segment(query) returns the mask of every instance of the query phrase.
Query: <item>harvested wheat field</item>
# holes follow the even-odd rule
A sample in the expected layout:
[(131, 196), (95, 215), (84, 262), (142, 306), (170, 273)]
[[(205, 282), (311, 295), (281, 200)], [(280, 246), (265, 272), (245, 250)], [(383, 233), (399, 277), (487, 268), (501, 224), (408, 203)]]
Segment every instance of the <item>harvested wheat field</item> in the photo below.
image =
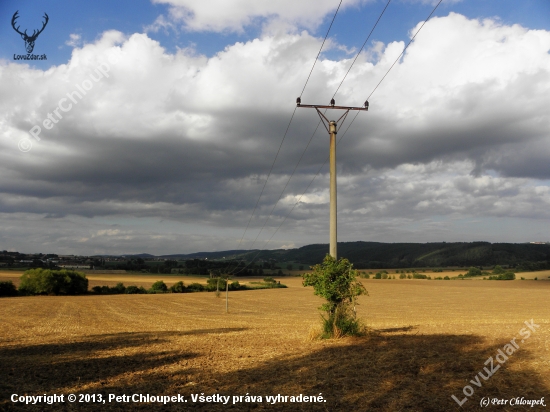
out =
[[(320, 299), (314, 296), (312, 288), (302, 288), (300, 278), (280, 279), (290, 288), (232, 292), (229, 299), (229, 313), (225, 314), (225, 300), (210, 293), (140, 295), (56, 296), (0, 298), (1, 321), (0, 362), (0, 410), (107, 410), (170, 411), (174, 410), (385, 411), (434, 411), (479, 410), (482, 398), (513, 399), (545, 399), (546, 405), (550, 404), (550, 282), (522, 281), (484, 281), (363, 280), (370, 296), (361, 297), (358, 313), (371, 330), (365, 337), (323, 341), (309, 339), (310, 331), (318, 324)], [(109, 393), (117, 396), (138, 394), (181, 396), (182, 403), (141, 403), (108, 401)], [(64, 394), (65, 403), (32, 405), (10, 402), (12, 394), (25, 395)], [(510, 353), (491, 377), (483, 371), (487, 360), (498, 355), (513, 338), (519, 348)], [(324, 402), (268, 402), (265, 396), (287, 396), (322, 396)], [(69, 403), (65, 397), (69, 394), (94, 394), (107, 402)], [(193, 402), (192, 394), (231, 396), (225, 406), (215, 398), (207, 402)], [(543, 410), (547, 408), (501, 405), (488, 408), (502, 411)], [(531, 337), (520, 336), (520, 329), (529, 330), (524, 322), (533, 319)], [(452, 395), (465, 402), (459, 407)], [(234, 404), (232, 396), (242, 396)], [(480, 371), (488, 380), (478, 377)]]

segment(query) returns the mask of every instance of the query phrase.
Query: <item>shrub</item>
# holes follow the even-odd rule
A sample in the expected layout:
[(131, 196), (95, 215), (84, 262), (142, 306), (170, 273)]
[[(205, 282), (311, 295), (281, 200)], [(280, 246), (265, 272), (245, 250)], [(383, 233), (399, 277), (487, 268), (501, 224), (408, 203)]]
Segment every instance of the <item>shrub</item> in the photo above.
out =
[(384, 270), (383, 271), (377, 272), (374, 278), (377, 279), (388, 279), (388, 272)]
[(470, 267), (465, 275), (465, 277), (469, 277), (480, 276), (482, 275), (482, 271), (478, 268), (474, 267)]
[[(241, 284), (237, 281), (233, 281), (235, 282), (230, 283), (228, 289), (234, 291), (244, 289), (246, 289), (247, 288), (243, 285), (239, 285)], [(274, 280), (272, 284), (271, 282), (270, 285), (274, 285), (275, 288), (277, 286), (277, 284)], [(264, 280), (265, 282), (265, 279)]]
[(12, 281), (1, 281), (0, 284), (0, 296), (16, 296), (17, 294), (17, 290), (15, 286)]
[(442, 279), (445, 280), (450, 280), (449, 276), (446, 276)]
[(148, 292), (149, 293), (155, 294), (158, 293), (165, 293), (169, 290), (168, 289), (165, 283), (161, 280), (159, 280), (152, 285)]
[(515, 279), (515, 275), (513, 272), (509, 271), (502, 274), (494, 276), (489, 276), (488, 280), (513, 280)]
[(93, 293), (101, 294), (102, 292), (102, 287), (100, 286), (95, 286), (91, 289)]
[(276, 280), (272, 277), (267, 277), (262, 280), (266, 283), (276, 283)]
[(54, 270), (38, 268), (26, 271), (22, 276), (19, 290), (22, 294), (31, 295), (43, 294), (50, 295), (66, 295), (85, 294), (88, 290), (88, 280), (84, 274), (73, 270)]
[(427, 279), (428, 277), (426, 275), (418, 273), (415, 273), (412, 275), (413, 279)]
[(328, 318), (322, 317), (322, 327), (323, 331), (322, 336), (324, 338), (331, 338), (329, 337), (339, 338), (345, 336), (357, 336), (362, 334), (364, 329), (360, 323), (355, 319), (355, 313), (350, 306), (342, 305), (344, 306), (338, 306), (333, 314), (329, 314)]
[(126, 289), (126, 287), (122, 284), (124, 283), (118, 283), (117, 285), (111, 288), (110, 287), (110, 292), (114, 294), (121, 294), (125, 293)]
[(407, 277), (405, 273), (401, 273), (399, 277), (401, 279), (406, 279), (406, 277)]
[(515, 274), (513, 272), (509, 271), (506, 272), (498, 276), (502, 276), (502, 280), (514, 280), (515, 278)]
[(225, 290), (226, 288), (226, 280), (222, 278), (218, 277), (217, 278), (213, 278), (207, 279), (207, 284), (205, 288), (208, 291)]
[(126, 287), (125, 293), (128, 294), (144, 294), (148, 292), (142, 287), (138, 287), (134, 285), (129, 285), (131, 286)]
[(198, 283), (191, 283), (187, 288), (188, 291), (191, 292), (200, 292), (205, 290), (205, 288), (202, 284)]
[(357, 275), (357, 270), (352, 269), (352, 264), (346, 259), (337, 260), (331, 256), (327, 254), (322, 263), (312, 267), (313, 271), (310, 273), (303, 274), (303, 286), (313, 286), (314, 290), (314, 294), (324, 298), (327, 301), (319, 308), (328, 314), (326, 318), (322, 316), (323, 322), (323, 337), (338, 337), (348, 335), (359, 335), (363, 328), (361, 324), (356, 318), (355, 310), (356, 298), (360, 295), (368, 293), (361, 283), (356, 281)]
[(492, 273), (497, 275), (506, 273), (505, 272), (505, 271), (501, 266), (497, 265), (496, 265), (493, 270)]
[(170, 292), (175, 293), (184, 293), (186, 290), (184, 283), (182, 281), (178, 281), (180, 282), (177, 282), (173, 285), (170, 288)]

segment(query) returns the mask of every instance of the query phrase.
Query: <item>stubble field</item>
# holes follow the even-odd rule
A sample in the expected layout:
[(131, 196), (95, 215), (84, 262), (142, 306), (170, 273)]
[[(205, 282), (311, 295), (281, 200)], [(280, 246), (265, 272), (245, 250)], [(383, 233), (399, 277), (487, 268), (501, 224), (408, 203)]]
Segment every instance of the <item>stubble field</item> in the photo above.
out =
[[(232, 292), (229, 299), (229, 313), (225, 314), (225, 300), (210, 293), (149, 295), (49, 296), (0, 298), (0, 374), (0, 410), (218, 410), (421, 411), (477, 410), (483, 397), (539, 399), (544, 396), (546, 404), (550, 403), (550, 282), (522, 281), (484, 281), (363, 280), (370, 296), (361, 297), (357, 312), (371, 330), (365, 337), (325, 341), (309, 340), (309, 331), (318, 326), (320, 299), (314, 296), (312, 289), (301, 287), (301, 278), (283, 278), (289, 288)], [(9, 401), (12, 394), (40, 395), (63, 394), (117, 394), (183, 395), (189, 402), (161, 404), (141, 403), (85, 403), (27, 406)], [(514, 337), (519, 347), (488, 380), (478, 378), (481, 387), (469, 382), (486, 366), (487, 359), (496, 355)], [(263, 401), (222, 404), (192, 402), (190, 394), (261, 396)], [(265, 396), (322, 395), (326, 402), (267, 404)], [(531, 318), (540, 327), (522, 342), (519, 332)], [(463, 399), (466, 384), (475, 391), (460, 408), (450, 395)], [(493, 410), (543, 410), (547, 408), (489, 406)]]

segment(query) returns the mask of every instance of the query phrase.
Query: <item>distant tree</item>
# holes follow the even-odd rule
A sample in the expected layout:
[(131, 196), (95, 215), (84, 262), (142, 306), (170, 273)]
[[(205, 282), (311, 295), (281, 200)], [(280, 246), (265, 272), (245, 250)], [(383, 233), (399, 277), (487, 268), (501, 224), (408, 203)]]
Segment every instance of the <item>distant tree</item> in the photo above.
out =
[(126, 292), (126, 288), (123, 283), (117, 283), (117, 285), (111, 288), (111, 293), (116, 294), (123, 294)]
[(501, 266), (497, 265), (496, 265), (493, 270), (492, 273), (497, 275), (505, 273), (505, 271)]
[(226, 280), (220, 277), (215, 278), (207, 279), (207, 283), (206, 288), (207, 291), (216, 291), (225, 290), (226, 286)]
[(170, 291), (173, 293), (184, 293), (186, 288), (185, 287), (183, 282), (181, 280), (170, 287)]
[(134, 285), (129, 285), (131, 286), (126, 287), (125, 293), (128, 294), (144, 294), (148, 292), (142, 287), (138, 287)]
[(493, 276), (489, 276), (488, 280), (513, 280), (515, 279), (515, 275), (513, 272), (509, 271), (498, 275)]
[(15, 286), (12, 281), (1, 281), (0, 284), (0, 296), (16, 296), (17, 294), (17, 290)]
[(465, 276), (469, 277), (480, 276), (482, 275), (482, 270), (476, 267), (470, 267), (468, 270), (468, 271)]
[(164, 293), (168, 291), (168, 289), (165, 283), (161, 280), (159, 280), (152, 285), (148, 292), (151, 293)]
[(287, 264), (286, 268), (288, 271), (292, 271), (293, 269), (293, 265), (291, 264)]
[(202, 284), (198, 283), (192, 283), (187, 287), (187, 291), (192, 292), (200, 292), (205, 290), (205, 288)]
[(20, 293), (31, 295), (43, 294), (50, 295), (58, 295), (62, 294), (66, 295), (85, 294), (88, 290), (88, 280), (84, 273), (73, 271), (75, 270), (55, 270), (39, 268), (28, 270), (21, 276)]

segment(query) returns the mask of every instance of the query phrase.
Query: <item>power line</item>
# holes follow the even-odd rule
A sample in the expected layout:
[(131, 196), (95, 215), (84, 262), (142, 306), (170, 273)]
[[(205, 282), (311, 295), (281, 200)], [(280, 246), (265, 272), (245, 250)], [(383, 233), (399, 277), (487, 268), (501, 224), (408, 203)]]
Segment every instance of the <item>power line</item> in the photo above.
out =
[[(402, 56), (423, 27), (427, 23), (443, 0), (440, 0), (436, 5), (427, 18), (405, 47), (401, 53), (369, 95), (366, 100), (368, 101), (397, 62)], [(330, 157), (327, 157), (305, 190), (278, 227), (270, 238), (265, 242), (264, 247), (269, 243), (281, 227), (297, 205), (298, 205), (303, 197), (328, 161)], [(366, 40), (343, 79), (334, 95), (337, 92), (361, 51), (372, 33), (372, 29)], [(360, 112), (358, 111), (344, 132), (340, 137), (337, 144), (339, 144), (357, 117)], [(373, 28), (374, 29), (385, 11), (391, 0), (389, 0)], [(261, 251), (252, 259), (251, 264)], [(317, 131), (318, 127), (321, 122), (319, 122), (314, 133)], [(240, 271), (245, 269), (247, 266)]]
[(340, 0), (340, 2), (331, 22), (331, 23), (328, 29), (322, 44), (317, 55), (313, 65), (307, 78), (304, 86), (300, 94), (300, 98), (302, 96), (305, 89), (309, 80), (313, 70), (322, 50), (329, 33), (333, 24), (340, 7), (342, 3), (342, 0)]
[[(251, 248), (256, 242), (260, 235), (263, 231), (268, 221), (273, 214), (274, 210), (295, 173), (321, 123), (321, 121), (319, 121), (304, 150), (279, 196), (272, 209), (250, 247)], [(345, 74), (333, 95), (333, 99), (342, 85), (371, 36), (380, 21), (391, 1), (389, 0), (386, 4), (372, 28), (363, 44), (357, 53), (352, 63)], [(342, 2), (340, 2), (326, 35), (313, 66), (306, 81), (306, 86), (314, 67), (318, 59), (331, 27)], [(251, 260), (251, 262), (238, 272), (235, 274), (238, 274), (253, 262), (260, 252)], [(308, 186), (307, 190), (313, 182), (326, 162), (321, 167), (317, 174)], [(266, 244), (275, 236), (273, 234)], [(300, 96), (301, 97), (305, 88), (305, 84)], [(279, 226), (274, 234), (279, 230), (280, 226)], [(305, 193), (305, 191), (300, 198), (301, 199)], [(286, 216), (281, 224), (286, 220)], [(292, 211), (294, 209), (295, 205), (291, 210)], [(234, 270), (238, 268), (237, 266)]]
[(370, 32), (359, 51), (356, 55), (353, 61), (336, 90), (333, 95), (332, 98), (334, 98), (339, 90), (344, 81), (355, 63), (361, 52), (365, 46), (379, 22), (385, 12), (391, 1), (392, 0), (388, 0), (387, 4), (386, 5), (382, 11), (373, 27)]
[[(239, 248), (250, 225), (252, 219), (258, 207), (259, 203), (272, 172), (277, 159), (280, 153), (280, 151), (285, 140), (296, 111), (296, 107), (295, 107), (280, 144), (263, 186), (252, 213), (250, 217), (244, 232), (238, 244), (237, 249)], [(318, 59), (326, 41), (337, 14), (339, 10), (343, 0), (341, 0), (335, 12), (330, 25), (327, 31), (324, 39), (310, 71), (300, 95), (301, 96), (305, 89)]]
[[(254, 240), (250, 248), (255, 244), (258, 238), (264, 229), (269, 219), (273, 214), (275, 208), (280, 200), (290, 181), (295, 173), (311, 142), (313, 138), (316, 133), (321, 122), (319, 122), (315, 130), (311, 136), (294, 169), (291, 175), (287, 181), (278, 199), (275, 203), (270, 213), (264, 222), (263, 226)], [(240, 272), (248, 267), (256, 258), (260, 252), (251, 260), (251, 262), (238, 272), (234, 274), (240, 273)], [(237, 266), (234, 270), (238, 268)]]
[(382, 82), (397, 62), (402, 56), (405, 52), (409, 46), (421, 30), (431, 17), (443, 0), (439, 0), (439, 1), (429, 15), (427, 19), (423, 22), (421, 26), (408, 43), (401, 53), (388, 70), (367, 98), (367, 100), (372, 96), (378, 87)]
[[(389, 73), (394, 66), (400, 59), (403, 55), (412, 42), (421, 30), (431, 17), (443, 0), (440, 0), (436, 5), (427, 18), (420, 27), (414, 35), (410, 40), (401, 53), (393, 63), (372, 91), (368, 96), (366, 100), (368, 101)], [(359, 112), (357, 112), (340, 138), (339, 143), (351, 126), (359, 114)]]

